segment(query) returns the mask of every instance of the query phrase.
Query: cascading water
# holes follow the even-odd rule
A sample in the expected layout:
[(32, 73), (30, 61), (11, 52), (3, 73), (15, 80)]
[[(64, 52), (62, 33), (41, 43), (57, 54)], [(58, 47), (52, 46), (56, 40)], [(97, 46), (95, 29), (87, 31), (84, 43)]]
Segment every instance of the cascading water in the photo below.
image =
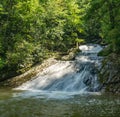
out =
[(76, 57), (74, 61), (58, 61), (58, 62), (43, 70), (43, 72), (39, 73), (36, 77), (35, 79), (31, 80), (16, 88), (16, 89), (23, 90), (35, 90), (45, 92), (70, 92), (68, 93), (75, 92), (83, 93), (86, 92), (93, 92), (98, 91), (99, 84), (97, 80), (97, 68), (101, 67), (100, 66), (101, 61), (101, 57), (99, 57), (97, 56), (98, 52), (102, 50), (102, 48), (100, 45), (94, 44), (90, 44), (86, 45), (83, 45), (78, 48), (82, 51)]
[[(0, 117), (55, 117), (119, 117), (120, 113), (120, 99), (119, 95), (115, 95), (108, 93), (104, 93), (101, 95), (100, 91), (96, 92), (98, 90), (99, 84), (97, 80), (97, 73), (96, 68), (99, 68), (102, 58), (98, 57), (97, 54), (102, 48), (98, 45), (89, 45), (91, 44), (87, 45), (80, 46), (81, 52), (77, 55), (74, 61), (59, 61), (51, 59), (50, 59), (45, 63), (49, 63), (49, 66), (53, 61), (53, 65), (45, 69), (35, 77), (31, 80), (16, 88), (17, 90), (13, 89), (12, 91), (8, 89), (4, 88), (0, 89)], [(40, 67), (45, 65), (43, 63)]]

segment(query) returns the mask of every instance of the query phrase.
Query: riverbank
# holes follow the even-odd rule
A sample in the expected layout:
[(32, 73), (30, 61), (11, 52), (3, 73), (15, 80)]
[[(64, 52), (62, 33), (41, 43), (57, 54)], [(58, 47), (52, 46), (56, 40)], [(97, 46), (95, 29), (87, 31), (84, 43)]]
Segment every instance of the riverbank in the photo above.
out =
[[(102, 85), (102, 90), (104, 90), (106, 92), (115, 93), (113, 94), (117, 93), (115, 94), (120, 94), (120, 55), (113, 53), (105, 57), (104, 58), (103, 63), (102, 61), (102, 66), (99, 72), (99, 80)], [(68, 51), (68, 54), (60, 53), (62, 54), (56, 55), (56, 56), (43, 61), (43, 63), (42, 64), (38, 64), (26, 72), (20, 75), (6, 80), (2, 82), (0, 82), (0, 87), (6, 87), (13, 88), (19, 86), (25, 82), (36, 78), (38, 73), (42, 72), (43, 70), (44, 69), (54, 64), (59, 60), (67, 61), (68, 60), (73, 60), (75, 58), (76, 54), (79, 51), (76, 49), (72, 49)]]

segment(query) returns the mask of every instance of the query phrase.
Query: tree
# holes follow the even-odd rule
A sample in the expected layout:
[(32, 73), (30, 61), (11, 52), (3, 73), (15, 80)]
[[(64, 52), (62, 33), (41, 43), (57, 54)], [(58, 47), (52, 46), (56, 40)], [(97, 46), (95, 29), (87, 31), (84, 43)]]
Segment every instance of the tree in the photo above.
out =
[[(89, 22), (89, 26), (88, 23), (87, 23), (87, 27), (86, 25), (88, 31), (92, 31), (92, 33), (97, 35), (97, 36), (102, 38), (102, 40), (111, 45), (112, 49), (114, 52), (118, 52), (120, 48), (119, 47), (120, 41), (119, 36), (120, 32), (119, 34), (119, 29), (120, 21), (119, 23), (120, 18), (119, 13), (120, 15), (120, 11), (119, 4), (120, 6), (119, 0), (105, 0), (107, 1), (103, 0), (98, 0), (100, 1), (92, 1), (90, 2), (90, 6), (88, 10), (88, 13), (86, 15), (87, 22), (88, 22)], [(91, 28), (89, 30), (88, 26), (89, 27)], [(88, 34), (92, 34), (90, 33), (88, 32)]]

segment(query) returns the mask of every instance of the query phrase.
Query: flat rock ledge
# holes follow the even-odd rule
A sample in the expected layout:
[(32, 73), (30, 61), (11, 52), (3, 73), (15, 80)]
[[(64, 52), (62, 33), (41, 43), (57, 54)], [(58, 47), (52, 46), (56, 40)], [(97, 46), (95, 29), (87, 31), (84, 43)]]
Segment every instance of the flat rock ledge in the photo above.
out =
[(51, 65), (55, 64), (55, 63), (58, 61), (53, 58), (50, 58), (48, 59), (42, 62), (44, 63), (40, 64), (39, 64), (31, 68), (31, 69), (24, 73), (18, 76), (11, 78), (0, 83), (0, 87), (7, 87), (14, 88), (21, 85), (22, 84), (27, 81), (31, 79), (34, 79), (37, 74), (43, 71), (43, 70)]

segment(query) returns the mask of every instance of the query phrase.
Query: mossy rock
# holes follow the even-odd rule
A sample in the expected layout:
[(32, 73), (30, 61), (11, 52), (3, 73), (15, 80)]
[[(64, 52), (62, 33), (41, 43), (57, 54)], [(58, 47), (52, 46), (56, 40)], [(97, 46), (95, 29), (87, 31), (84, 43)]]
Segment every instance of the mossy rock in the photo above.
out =
[(104, 87), (106, 92), (119, 93), (120, 93), (120, 55), (113, 53), (111, 54), (105, 58), (102, 64), (101, 71), (100, 69), (99, 76), (99, 80)]

